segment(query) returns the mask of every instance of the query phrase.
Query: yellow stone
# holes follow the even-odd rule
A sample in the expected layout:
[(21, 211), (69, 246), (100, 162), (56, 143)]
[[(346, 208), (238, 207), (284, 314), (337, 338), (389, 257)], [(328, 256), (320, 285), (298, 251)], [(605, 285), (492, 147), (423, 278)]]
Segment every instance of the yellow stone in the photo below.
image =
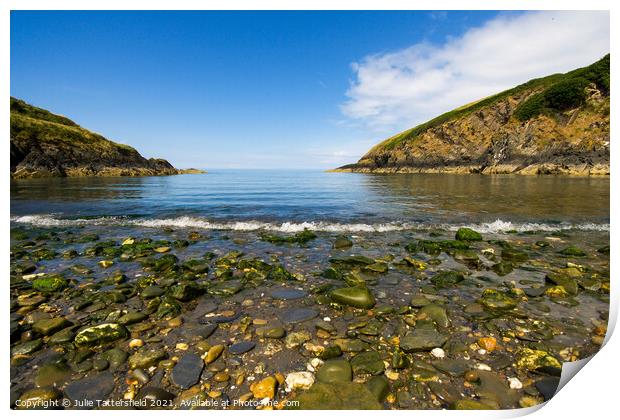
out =
[(219, 344), (210, 348), (207, 353), (205, 358), (205, 362), (207, 363), (211, 363), (217, 359), (220, 356), (224, 349), (224, 345)]
[(139, 339), (132, 339), (129, 343), (129, 348), (138, 348), (143, 346), (144, 344), (143, 340)]
[(166, 246), (162, 247), (154, 248), (154, 251), (160, 253), (164, 253), (169, 252), (171, 248), (169, 247), (164, 247)]
[(181, 350), (183, 351), (188, 350), (189, 346), (187, 343), (178, 343), (176, 344), (176, 348), (177, 350)]
[(261, 399), (266, 398), (273, 399), (275, 395), (276, 385), (277, 382), (275, 378), (270, 376), (258, 382), (253, 383), (250, 387), (251, 392), (252, 391), (254, 398)]
[(265, 325), (269, 322), (267, 320), (263, 319), (259, 319), (257, 318), (252, 321), (254, 325)]
[(131, 245), (135, 243), (135, 239), (130, 237), (130, 238), (125, 239), (122, 243), (122, 245)]
[(490, 352), (496, 349), (497, 344), (497, 340), (493, 337), (482, 337), (478, 339), (478, 345), (482, 348), (489, 352)]

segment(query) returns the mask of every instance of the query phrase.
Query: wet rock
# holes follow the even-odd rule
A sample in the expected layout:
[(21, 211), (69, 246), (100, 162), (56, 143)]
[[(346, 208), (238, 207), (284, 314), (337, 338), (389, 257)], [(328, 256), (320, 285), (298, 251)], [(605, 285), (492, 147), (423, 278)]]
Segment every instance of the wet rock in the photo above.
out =
[(91, 375), (77, 381), (71, 383), (65, 387), (64, 391), (67, 398), (73, 401), (93, 401), (106, 399), (112, 392), (115, 386), (114, 379), (111, 373), (107, 372), (95, 375)]
[(157, 364), (157, 362), (166, 358), (167, 354), (164, 349), (150, 348), (142, 348), (130, 356), (129, 357), (128, 361), (130, 369), (143, 368), (148, 368)]
[(242, 354), (248, 352), (253, 349), (256, 345), (256, 343), (251, 341), (243, 341), (232, 344), (228, 348), (228, 353), (235, 355)]
[(75, 334), (74, 327), (69, 327), (61, 330), (55, 333), (49, 338), (48, 343), (51, 344), (58, 344), (67, 343), (73, 341)]
[(316, 376), (316, 380), (319, 382), (332, 384), (333, 383), (351, 382), (352, 378), (352, 367), (348, 360), (341, 359), (336, 360), (329, 360), (324, 363), (319, 370)]
[(363, 267), (363, 270), (367, 272), (376, 273), (380, 273), (382, 274), (388, 272), (389, 267), (387, 263), (379, 261), (378, 261), (374, 263)]
[(11, 356), (25, 355), (30, 354), (42, 348), (44, 342), (40, 339), (36, 339), (34, 340), (28, 341), (15, 345), (11, 350)]
[(334, 243), (333, 248), (337, 249), (348, 248), (353, 246), (353, 242), (348, 238), (344, 236), (341, 236), (337, 237)]
[(186, 389), (197, 383), (204, 367), (204, 362), (197, 354), (191, 353), (185, 353), (179, 360), (172, 370), (171, 379), (174, 384), (182, 389)]
[(270, 376), (258, 382), (253, 383), (250, 387), (250, 390), (253, 394), (254, 398), (258, 399), (269, 398), (271, 401), (274, 398), (276, 389), (277, 382), (275, 378)]
[(519, 400), (519, 393), (512, 389), (510, 389), (505, 380), (502, 379), (497, 373), (485, 371), (478, 371), (480, 385), (476, 389), (477, 395), (486, 400), (495, 401), (502, 408), (515, 408)]
[(491, 310), (498, 310), (500, 311), (514, 309), (517, 305), (517, 300), (505, 293), (501, 291), (494, 289), (487, 289), (483, 291), (482, 296), (479, 300), (479, 303), (483, 305), (486, 309)]
[(37, 321), (33, 324), (32, 329), (42, 335), (47, 336), (62, 329), (69, 324), (67, 320), (61, 317), (56, 318), (42, 319)]
[(164, 296), (161, 300), (156, 312), (157, 318), (161, 319), (164, 318), (171, 318), (177, 316), (181, 311), (181, 306), (175, 298), (168, 296)]
[(375, 300), (370, 291), (364, 287), (347, 287), (333, 290), (330, 295), (332, 300), (338, 303), (358, 308), (369, 309), (375, 305)]
[(175, 397), (175, 395), (163, 389), (156, 387), (149, 386), (142, 388), (136, 398), (136, 400), (145, 400), (145, 409), (158, 408), (163, 408), (170, 407)]
[(263, 327), (256, 330), (257, 335), (260, 337), (268, 338), (277, 339), (284, 337), (286, 335), (286, 331), (281, 327)]
[(358, 339), (334, 339), (334, 344), (341, 348), (342, 352), (360, 352), (368, 349), (369, 345), (366, 343)]
[(165, 292), (165, 290), (161, 287), (157, 285), (149, 285), (144, 288), (140, 294), (144, 299), (151, 299), (162, 296)]
[(433, 276), (430, 280), (436, 287), (443, 288), (450, 287), (462, 282), (464, 278), (463, 274), (455, 271), (441, 271)]
[(287, 375), (285, 380), (286, 388), (287, 393), (297, 389), (306, 390), (310, 388), (314, 383), (314, 376), (311, 372), (307, 372), (294, 372)]
[(122, 316), (118, 319), (118, 323), (122, 325), (128, 325), (137, 323), (143, 321), (148, 318), (148, 315), (142, 312), (129, 312)]
[(49, 293), (56, 292), (60, 291), (68, 286), (68, 282), (65, 278), (60, 275), (52, 275), (48, 276), (39, 277), (33, 280), (32, 284), (32, 288), (40, 292), (45, 292)]
[(443, 358), (445, 359), (435, 360), (431, 363), (436, 369), (451, 376), (458, 377), (463, 376), (469, 367), (468, 363), (463, 360)]
[(298, 396), (299, 405), (291, 407), (292, 409), (313, 410), (359, 410), (364, 409), (375, 410), (379, 410), (383, 408), (381, 404), (377, 401), (376, 397), (364, 384), (350, 383), (315, 383), (309, 390), (302, 393)]
[(547, 352), (542, 350), (536, 350), (528, 348), (523, 348), (518, 352), (516, 364), (517, 368), (532, 371), (538, 370), (542, 368), (549, 367), (560, 369), (563, 367), (557, 359)]
[(41, 388), (37, 388), (26, 391), (19, 397), (20, 405), (16, 408), (21, 409), (39, 409), (54, 408), (52, 404), (62, 397), (62, 393), (58, 390), (52, 387), (45, 387)]
[(541, 379), (535, 382), (535, 387), (540, 393), (543, 397), (545, 401), (550, 400), (555, 394), (558, 388), (559, 384), (560, 378), (554, 377), (549, 377)]
[(508, 274), (513, 271), (513, 266), (511, 262), (507, 261), (502, 261), (492, 266), (492, 270), (498, 275), (500, 276), (504, 276)]
[(51, 363), (40, 367), (37, 371), (34, 382), (37, 387), (50, 387), (48, 386), (60, 387), (64, 384), (71, 374), (71, 370), (64, 364), (60, 363)]
[(587, 255), (583, 250), (573, 245), (567, 247), (560, 251), (560, 254), (567, 256), (581, 257)]
[(415, 295), (411, 298), (410, 305), (411, 307), (416, 308), (420, 308), (431, 304), (431, 302), (429, 299), (422, 295)]
[(316, 353), (316, 356), (324, 360), (330, 359), (338, 357), (342, 355), (342, 350), (339, 346), (335, 345), (331, 345), (325, 347), (320, 351)]
[(413, 331), (400, 339), (400, 348), (405, 352), (428, 351), (438, 347), (442, 347), (448, 339), (447, 335), (439, 333), (431, 321), (418, 321)]
[(418, 313), (418, 316), (424, 319), (429, 319), (435, 322), (439, 327), (446, 328), (450, 326), (450, 321), (447, 315), (445, 308), (439, 305), (435, 304), (425, 305)]
[(504, 248), (502, 251), (501, 256), (503, 260), (509, 261), (513, 263), (521, 263), (527, 261), (529, 258), (528, 254), (523, 251), (518, 250), (511, 248)]
[(383, 376), (375, 376), (370, 379), (367, 384), (367, 387), (372, 394), (374, 395), (378, 402), (384, 402), (389, 392), (389, 387), (388, 380)]
[(214, 285), (210, 286), (208, 290), (211, 295), (218, 296), (232, 296), (239, 292), (243, 289), (243, 284), (238, 281), (228, 281), (226, 282), (218, 283)]
[(483, 239), (481, 234), (478, 232), (472, 229), (468, 228), (459, 228), (455, 236), (455, 239), (461, 241), (480, 241)]
[(280, 288), (272, 291), (271, 294), (272, 298), (276, 299), (285, 300), (290, 300), (299, 299), (308, 296), (306, 292), (302, 290), (286, 288)]
[(497, 344), (497, 340), (493, 337), (482, 337), (477, 340), (477, 344), (483, 349), (489, 352), (494, 351), (496, 348)]
[(102, 358), (108, 362), (111, 369), (115, 369), (123, 365), (128, 358), (128, 354), (122, 350), (117, 348), (113, 348), (102, 353)]
[(462, 399), (457, 401), (453, 404), (453, 409), (458, 410), (491, 410), (495, 409), (495, 407), (481, 402), (476, 400), (466, 399)]
[(76, 345), (80, 347), (91, 346), (95, 346), (108, 343), (128, 337), (128, 330), (123, 326), (116, 323), (104, 323), (102, 324), (85, 328), (78, 332), (74, 340)]
[(215, 361), (222, 353), (224, 349), (224, 346), (220, 344), (213, 346), (209, 349), (205, 358), (205, 362), (207, 363), (211, 363)]
[(558, 273), (552, 273), (547, 274), (545, 278), (546, 281), (561, 287), (569, 294), (575, 296), (578, 292), (579, 288), (578, 284), (576, 280), (564, 274)]
[(385, 366), (383, 360), (381, 356), (378, 352), (374, 351), (367, 351), (356, 354), (351, 360), (350, 363), (352, 370), (355, 375), (362, 374), (366, 374), (377, 375), (381, 374), (385, 370)]
[(170, 296), (180, 301), (185, 302), (189, 301), (203, 294), (205, 291), (202, 287), (192, 282), (183, 282), (171, 288)]
[(306, 321), (314, 318), (319, 314), (316, 310), (309, 308), (293, 308), (280, 313), (278, 317), (279, 317), (281, 321), (287, 324), (298, 323)]

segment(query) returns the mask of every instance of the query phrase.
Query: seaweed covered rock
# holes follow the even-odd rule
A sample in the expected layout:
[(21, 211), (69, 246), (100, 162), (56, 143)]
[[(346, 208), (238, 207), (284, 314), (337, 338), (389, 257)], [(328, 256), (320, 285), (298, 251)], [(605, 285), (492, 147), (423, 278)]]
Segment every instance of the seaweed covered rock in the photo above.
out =
[(356, 287), (347, 287), (333, 290), (330, 295), (332, 300), (335, 302), (358, 308), (367, 309), (374, 307), (375, 303), (375, 299), (368, 288), (355, 286)]

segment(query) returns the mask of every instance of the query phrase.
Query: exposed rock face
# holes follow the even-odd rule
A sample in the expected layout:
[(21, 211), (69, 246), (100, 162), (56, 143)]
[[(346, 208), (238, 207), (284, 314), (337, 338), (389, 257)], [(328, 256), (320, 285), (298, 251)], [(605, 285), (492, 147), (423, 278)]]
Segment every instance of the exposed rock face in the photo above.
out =
[(164, 159), (147, 159), (142, 156), (132, 147), (116, 143), (81, 127), (69, 119), (30, 105), (11, 96), (11, 125), (10, 134), (11, 178), (59, 177), (72, 176), (132, 176), (155, 175), (171, 175), (182, 173)]
[[(478, 173), (559, 174), (582, 175), (609, 175), (609, 147), (610, 139), (609, 94), (595, 83), (589, 83), (584, 92), (584, 99), (580, 105), (566, 109), (543, 112), (524, 121), (515, 114), (521, 104), (542, 93), (567, 75), (556, 75), (537, 81), (532, 81), (511, 90), (458, 109), (429, 122), (388, 139), (373, 148), (355, 164), (343, 166), (335, 171), (390, 173), (442, 172), (451, 173)], [(610, 60), (609, 56), (593, 65), (600, 65), (603, 60)]]

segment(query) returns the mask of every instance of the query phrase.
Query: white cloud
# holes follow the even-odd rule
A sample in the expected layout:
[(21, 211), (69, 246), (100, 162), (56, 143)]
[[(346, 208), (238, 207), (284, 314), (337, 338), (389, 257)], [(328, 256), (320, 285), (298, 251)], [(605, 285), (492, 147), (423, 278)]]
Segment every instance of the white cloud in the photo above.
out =
[(609, 13), (584, 11), (544, 11), (500, 16), (487, 22), (483, 26), (470, 29), (462, 37), (450, 39), (441, 45), (419, 43), (402, 50), (367, 56), (358, 63), (352, 63), (355, 79), (346, 93), (348, 99), (340, 108), (346, 117), (379, 131), (409, 128), (452, 109), (512, 87), (531, 79), (569, 70), (592, 63), (610, 51)]

